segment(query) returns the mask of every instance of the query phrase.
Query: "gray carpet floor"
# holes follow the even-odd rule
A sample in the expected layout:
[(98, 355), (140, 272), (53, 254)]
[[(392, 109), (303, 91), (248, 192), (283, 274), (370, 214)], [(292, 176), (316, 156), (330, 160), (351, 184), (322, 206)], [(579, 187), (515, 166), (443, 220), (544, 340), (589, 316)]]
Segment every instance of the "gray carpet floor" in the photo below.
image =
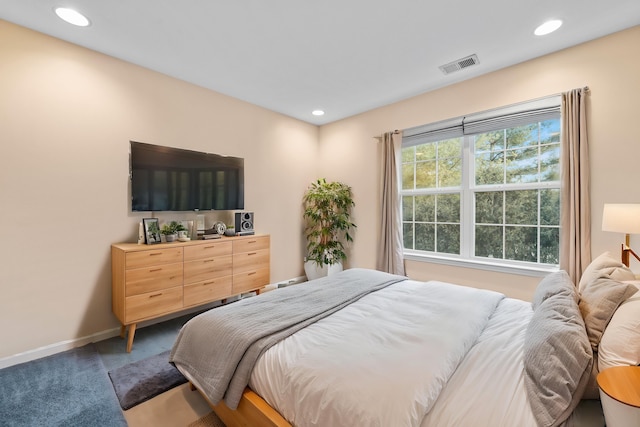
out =
[(1, 427), (70, 426), (127, 426), (117, 397), (107, 372), (158, 354), (170, 350), (182, 325), (198, 313), (194, 313), (138, 329), (136, 333), (132, 352), (127, 354), (125, 340), (116, 337), (29, 362), (5, 368), (0, 370), (0, 423)]
[(13, 366), (0, 370), (0, 425), (16, 427), (29, 426), (127, 426), (119, 404), (103, 363), (93, 344), (77, 348), (33, 361)]

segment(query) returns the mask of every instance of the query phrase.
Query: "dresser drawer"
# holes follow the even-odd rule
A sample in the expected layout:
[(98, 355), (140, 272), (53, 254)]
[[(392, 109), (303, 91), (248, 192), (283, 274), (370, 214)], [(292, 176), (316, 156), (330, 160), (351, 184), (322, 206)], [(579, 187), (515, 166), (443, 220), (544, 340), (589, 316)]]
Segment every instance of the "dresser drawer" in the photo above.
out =
[(232, 294), (232, 275), (221, 277), (184, 286), (184, 305), (185, 307), (202, 304), (209, 302), (226, 298)]
[(238, 294), (263, 287), (269, 284), (270, 276), (270, 270), (266, 267), (261, 269), (256, 269), (242, 273), (233, 275), (233, 294)]
[(226, 276), (232, 274), (232, 262), (233, 258), (230, 256), (222, 256), (190, 261), (184, 263), (184, 283), (189, 284), (206, 280), (218, 277)]
[(133, 269), (170, 263), (183, 262), (183, 250), (180, 246), (176, 248), (161, 249), (153, 250), (135, 251), (126, 253), (126, 262), (125, 260), (126, 269)]
[(183, 281), (183, 263), (174, 263), (135, 269), (125, 271), (125, 290), (126, 296), (130, 296), (173, 287), (182, 285)]
[(209, 242), (202, 244), (184, 247), (184, 260), (187, 261), (206, 258), (223, 256), (232, 254), (232, 242), (227, 241), (225, 242)]
[(262, 250), (258, 250), (241, 253), (234, 253), (233, 258), (233, 267), (234, 273), (246, 272), (270, 267), (270, 252), (267, 248)]
[(242, 252), (246, 252), (258, 250), (269, 249), (270, 244), (270, 240), (269, 236), (257, 236), (255, 237), (247, 238), (235, 241), (233, 241), (233, 250), (234, 254)]
[(126, 300), (125, 319), (126, 323), (130, 323), (142, 320), (146, 318), (150, 318), (176, 311), (183, 307), (183, 286), (178, 286), (173, 288), (127, 297)]

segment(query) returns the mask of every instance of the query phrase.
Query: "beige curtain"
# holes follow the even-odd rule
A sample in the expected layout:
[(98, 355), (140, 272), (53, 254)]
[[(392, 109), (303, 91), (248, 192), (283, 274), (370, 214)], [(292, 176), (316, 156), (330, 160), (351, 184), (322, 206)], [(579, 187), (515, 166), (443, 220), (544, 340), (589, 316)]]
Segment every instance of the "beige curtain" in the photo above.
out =
[(561, 112), (562, 116), (562, 135), (561, 202), (560, 243), (560, 268), (567, 271), (574, 283), (578, 283), (583, 271), (591, 261), (591, 225), (589, 163), (586, 112), (586, 100), (588, 88), (580, 88), (562, 94)]
[(380, 247), (378, 253), (377, 266), (378, 270), (401, 275), (405, 274), (403, 259), (402, 234), (400, 211), (401, 203), (398, 190), (398, 178), (396, 158), (396, 148), (395, 137), (401, 138), (397, 132), (388, 132), (381, 137), (382, 151), (382, 165), (381, 169), (382, 175), (381, 216)]

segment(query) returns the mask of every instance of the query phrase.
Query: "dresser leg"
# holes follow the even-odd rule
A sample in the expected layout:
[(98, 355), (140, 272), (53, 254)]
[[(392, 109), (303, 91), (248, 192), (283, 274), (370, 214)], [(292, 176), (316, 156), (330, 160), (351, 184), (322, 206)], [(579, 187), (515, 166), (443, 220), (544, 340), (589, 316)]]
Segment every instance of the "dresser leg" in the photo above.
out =
[(120, 336), (121, 338), (125, 338), (126, 325), (122, 325), (120, 331)]
[(126, 350), (129, 354), (131, 352), (136, 328), (137, 323), (132, 323), (129, 327), (128, 337)]

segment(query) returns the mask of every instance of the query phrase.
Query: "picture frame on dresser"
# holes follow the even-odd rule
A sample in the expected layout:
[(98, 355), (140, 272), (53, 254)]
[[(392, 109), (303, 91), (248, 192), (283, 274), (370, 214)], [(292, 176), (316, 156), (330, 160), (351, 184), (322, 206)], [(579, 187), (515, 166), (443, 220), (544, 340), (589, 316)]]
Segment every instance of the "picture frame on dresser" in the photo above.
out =
[(145, 244), (157, 244), (161, 242), (160, 232), (159, 227), (159, 223), (157, 218), (143, 218), (143, 224), (145, 240)]

